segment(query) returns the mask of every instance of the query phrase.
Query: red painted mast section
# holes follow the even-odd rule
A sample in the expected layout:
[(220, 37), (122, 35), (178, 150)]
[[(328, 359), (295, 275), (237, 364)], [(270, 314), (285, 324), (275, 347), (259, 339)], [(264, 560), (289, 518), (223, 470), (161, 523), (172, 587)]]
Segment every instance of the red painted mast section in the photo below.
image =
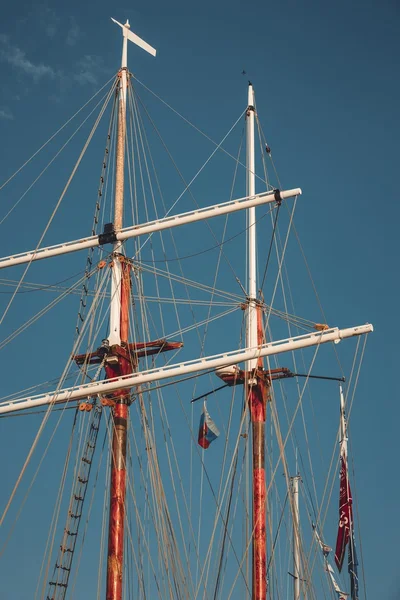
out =
[[(106, 600), (122, 600), (124, 546), (125, 503), (126, 491), (126, 458), (128, 417), (130, 398), (130, 390), (121, 390), (112, 395), (115, 405), (113, 409), (113, 429), (110, 500), (108, 550), (106, 596)], [(130, 265), (121, 254), (120, 258), (122, 269), (121, 292), (121, 308), (120, 325), (121, 347), (111, 348), (111, 356), (118, 359), (115, 363), (105, 363), (105, 369), (107, 378), (115, 377), (133, 372), (135, 366), (132, 360), (123, 355), (123, 351), (128, 346), (129, 324), (129, 311), (131, 290)], [(122, 352), (118, 352), (119, 348)]]
[[(270, 381), (264, 372), (261, 357), (258, 362), (257, 369), (255, 374), (248, 373), (249, 380), (248, 387), (248, 397), (252, 426), (253, 474), (253, 575), (252, 596), (253, 600), (266, 600), (267, 588), (266, 559), (266, 489), (265, 466), (265, 437), (266, 403), (269, 397), (269, 391)], [(259, 345), (264, 343), (264, 337), (262, 323), (262, 311), (261, 306), (257, 305), (257, 340)]]

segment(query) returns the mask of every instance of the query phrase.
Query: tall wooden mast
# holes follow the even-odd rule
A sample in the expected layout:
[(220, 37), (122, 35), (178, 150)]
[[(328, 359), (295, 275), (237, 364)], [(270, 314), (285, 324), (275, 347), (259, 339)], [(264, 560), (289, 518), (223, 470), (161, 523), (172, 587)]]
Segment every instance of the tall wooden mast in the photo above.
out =
[[(130, 392), (129, 388), (114, 396), (111, 467), (109, 523), (107, 573), (106, 600), (121, 600), (122, 595), (126, 483), (126, 448)], [(128, 359), (115, 352), (120, 348), (127, 347), (129, 331), (130, 279), (130, 268), (121, 251), (121, 242), (115, 242), (113, 250), (110, 319), (110, 332), (108, 340), (110, 347), (110, 352), (106, 359), (105, 366), (107, 379), (133, 371)], [(119, 74), (117, 139), (116, 144), (116, 164), (114, 214), (114, 230), (118, 231), (122, 228), (123, 220), (125, 142), (126, 124), (127, 70), (127, 38), (124, 34), (121, 67)], [(124, 29), (129, 26), (126, 22)]]
[[(247, 381), (245, 387), (245, 393), (248, 401), (252, 425), (252, 484), (253, 490), (252, 525), (253, 542), (252, 549), (252, 596), (253, 600), (266, 600), (267, 587), (266, 572), (266, 494), (265, 471), (265, 430), (266, 406), (269, 384), (269, 379), (263, 374), (263, 364), (261, 358), (255, 358), (247, 362)], [(255, 207), (250, 207), (248, 211), (248, 245), (247, 249), (248, 255), (247, 325), (246, 344), (248, 348), (254, 348), (263, 344), (263, 332), (261, 307), (257, 301), (256, 260), (256, 222)], [(248, 92), (248, 106), (246, 116), (246, 149), (247, 185), (246, 195), (250, 197), (255, 195), (254, 119), (255, 111), (254, 91), (250, 82)]]
[[(115, 391), (112, 395), (113, 411), (113, 422), (111, 468), (108, 549), (106, 593), (106, 600), (122, 600), (124, 553), (125, 500), (126, 496), (126, 456), (130, 393), (130, 388)], [(111, 264), (112, 272), (110, 318), (110, 332), (106, 344), (105, 369), (107, 379), (129, 374), (137, 369), (137, 357), (129, 346), (129, 311), (131, 295), (131, 287), (130, 264), (126, 259), (122, 251), (121, 242), (115, 239)], [(113, 235), (123, 228), (125, 143), (126, 131), (126, 105), (128, 78), (127, 63), (127, 43), (129, 39), (155, 55), (155, 50), (129, 31), (130, 27), (128, 21), (122, 26), (123, 36), (123, 43), (121, 67), (119, 74), (117, 139), (116, 144), (116, 163)]]

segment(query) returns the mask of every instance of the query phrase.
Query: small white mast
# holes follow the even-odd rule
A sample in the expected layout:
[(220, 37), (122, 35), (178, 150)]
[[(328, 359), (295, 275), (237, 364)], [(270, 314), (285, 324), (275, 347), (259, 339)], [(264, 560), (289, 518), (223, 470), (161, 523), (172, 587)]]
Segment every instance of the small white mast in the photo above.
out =
[(293, 596), (294, 600), (300, 600), (300, 534), (299, 511), (298, 483), (301, 476), (297, 475), (291, 478), (292, 484), (293, 512)]
[[(257, 266), (256, 261), (256, 218), (255, 207), (248, 208), (248, 220), (247, 224), (248, 230), (248, 303), (247, 329), (246, 344), (248, 348), (252, 348), (256, 347), (258, 343), (257, 336), (257, 314), (256, 305), (257, 291), (256, 270)], [(255, 163), (254, 140), (254, 130), (255, 102), (253, 85), (249, 82), (248, 95), (248, 105), (246, 117), (246, 196), (251, 197), (255, 195)], [(247, 363), (247, 370), (250, 371), (256, 368), (257, 364), (257, 359), (253, 359)]]
[[(118, 232), (122, 229), (123, 223), (124, 179), (125, 144), (126, 130), (126, 106), (128, 79), (127, 60), (127, 45), (128, 39), (154, 56), (156, 55), (156, 50), (130, 31), (130, 25), (128, 19), (124, 25), (112, 18), (112, 21), (117, 24), (122, 28), (123, 36), (123, 41), (119, 89), (117, 138), (116, 147), (116, 165), (115, 188), (114, 221), (114, 230)], [(121, 344), (120, 330), (121, 300), (120, 301), (121, 289), (122, 267), (118, 255), (121, 253), (122, 245), (120, 241), (114, 242), (114, 252), (111, 289), (110, 326), (110, 332), (108, 340), (110, 345)]]

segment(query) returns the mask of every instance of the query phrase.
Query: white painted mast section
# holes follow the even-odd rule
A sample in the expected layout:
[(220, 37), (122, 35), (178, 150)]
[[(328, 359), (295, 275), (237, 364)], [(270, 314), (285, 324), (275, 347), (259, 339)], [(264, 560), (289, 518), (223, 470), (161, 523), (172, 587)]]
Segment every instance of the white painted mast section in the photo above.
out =
[(299, 492), (298, 487), (300, 476), (298, 475), (291, 478), (292, 486), (293, 510), (292, 508), (293, 516), (293, 596), (294, 600), (300, 600), (300, 532), (299, 509)]
[[(172, 228), (191, 223), (246, 209), (253, 206), (275, 202), (275, 194), (270, 192), (257, 195), (250, 199), (246, 197), (215, 205), (202, 208), (157, 220), (124, 228), (120, 232), (116, 232), (116, 239), (120, 241), (149, 234), (154, 232)], [(100, 245), (98, 236), (92, 236), (41, 248), (35, 251), (30, 251), (9, 256), (0, 259), (0, 269), (14, 266), (82, 250)], [(301, 188), (297, 188), (280, 192), (281, 198), (288, 198), (297, 196), (302, 194)]]
[(348, 439), (347, 436), (347, 432), (345, 416), (345, 405), (344, 400), (343, 389), (340, 385), (340, 424), (341, 434), (340, 439), (341, 447), (344, 448), (346, 464), (347, 464), (347, 443)]
[[(113, 19), (112, 20), (122, 28), (123, 36), (123, 42), (121, 63), (118, 105), (118, 120), (116, 150), (115, 202), (114, 207), (114, 230), (118, 232), (122, 229), (123, 220), (124, 198), (124, 173), (126, 130), (126, 106), (128, 81), (127, 58), (127, 45), (129, 39), (150, 53), (155, 56), (155, 50), (140, 38), (130, 32), (130, 25), (128, 19), (124, 25)], [(114, 244), (114, 251), (111, 290), (110, 321), (110, 333), (108, 338), (110, 345), (120, 344), (121, 285), (122, 275), (122, 266), (118, 255), (121, 254), (122, 248), (121, 240), (117, 240)]]
[[(129, 26), (128, 20), (123, 27), (123, 41), (121, 65), (121, 69), (119, 73), (118, 116), (116, 151), (115, 197), (114, 204), (114, 229), (119, 232), (122, 228), (123, 218), (124, 185), (125, 138), (126, 134), (127, 60), (127, 43), (128, 39), (125, 32)], [(120, 332), (121, 296), (122, 266), (118, 256), (121, 252), (122, 248), (121, 242), (118, 239), (114, 244), (114, 252), (112, 268), (111, 289), (110, 318), (110, 331), (108, 340), (111, 346), (117, 344), (121, 343)]]
[(367, 334), (373, 331), (373, 327), (370, 323), (365, 325), (343, 329), (334, 328), (320, 332), (314, 332), (291, 338), (270, 342), (254, 348), (233, 351), (213, 356), (199, 358), (182, 363), (169, 365), (113, 379), (90, 383), (49, 393), (4, 402), (0, 404), (0, 414), (7, 413), (53, 403), (57, 404), (74, 400), (78, 400), (92, 396), (108, 394), (118, 389), (135, 387), (134, 386), (170, 378), (179, 377), (190, 373), (206, 371), (247, 361), (260, 357), (270, 356), (330, 342), (338, 343), (341, 339)]
[[(257, 313), (256, 306), (257, 290), (256, 271), (257, 267), (256, 258), (256, 217), (255, 206), (248, 208), (247, 218), (248, 236), (248, 288), (247, 292), (248, 296), (248, 308), (247, 321), (246, 344), (249, 349), (257, 346)], [(253, 87), (249, 83), (248, 94), (248, 108), (246, 116), (246, 195), (250, 197), (255, 196), (255, 171), (254, 126), (254, 108), (255, 104)], [(247, 363), (247, 370), (250, 371), (256, 368), (257, 364), (257, 359), (253, 359)]]

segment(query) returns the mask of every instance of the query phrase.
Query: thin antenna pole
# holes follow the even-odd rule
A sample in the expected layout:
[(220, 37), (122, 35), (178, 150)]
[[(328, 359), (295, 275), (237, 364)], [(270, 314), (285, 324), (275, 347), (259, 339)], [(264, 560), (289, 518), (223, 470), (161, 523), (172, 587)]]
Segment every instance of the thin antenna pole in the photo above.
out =
[[(294, 600), (300, 600), (300, 539), (299, 504), (299, 496), (298, 487), (300, 476), (296, 475), (297, 476), (291, 477), (293, 505), (293, 540), (293, 596)], [(296, 464), (297, 462), (297, 454), (296, 456)]]

